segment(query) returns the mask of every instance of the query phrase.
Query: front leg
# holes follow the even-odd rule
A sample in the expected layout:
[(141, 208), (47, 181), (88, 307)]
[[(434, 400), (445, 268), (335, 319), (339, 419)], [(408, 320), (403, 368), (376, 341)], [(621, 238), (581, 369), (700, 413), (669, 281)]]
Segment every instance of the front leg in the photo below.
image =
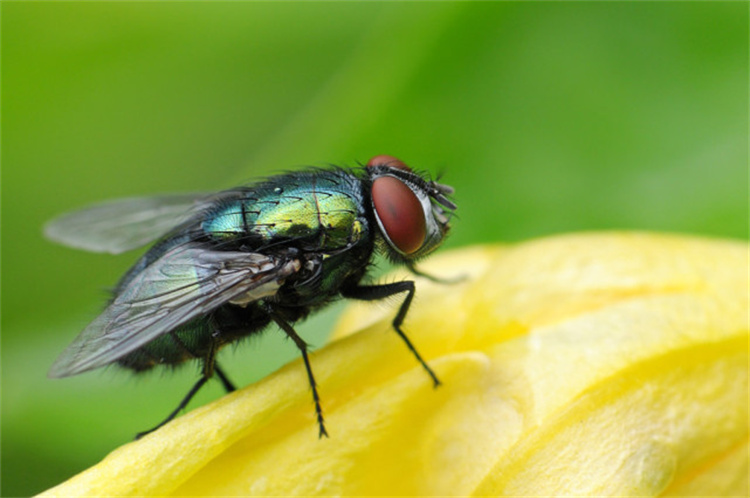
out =
[(433, 275), (425, 273), (417, 269), (413, 262), (410, 262), (406, 264), (409, 271), (414, 275), (422, 277), (431, 281), (435, 283), (442, 284), (455, 284), (463, 282), (467, 279), (467, 275), (460, 275), (456, 277), (448, 278), (437, 277)]
[(433, 381), (434, 387), (440, 386), (440, 382), (435, 373), (422, 358), (414, 346), (401, 328), (403, 322), (413, 299), (415, 292), (415, 285), (413, 281), (402, 281), (387, 284), (373, 285), (366, 286), (360, 285), (356, 285), (342, 289), (341, 293), (344, 297), (367, 301), (380, 300), (403, 292), (407, 293), (406, 297), (402, 303), (397, 314), (392, 323), (393, 328), (404, 341), (416, 358), (426, 371)]

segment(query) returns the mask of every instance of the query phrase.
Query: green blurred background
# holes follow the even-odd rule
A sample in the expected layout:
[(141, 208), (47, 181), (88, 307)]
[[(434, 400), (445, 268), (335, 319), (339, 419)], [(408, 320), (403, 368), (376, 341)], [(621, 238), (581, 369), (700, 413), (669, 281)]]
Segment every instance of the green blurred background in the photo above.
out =
[[(48, 380), (44, 375), (56, 356), (99, 311), (110, 287), (138, 255), (109, 256), (83, 253), (53, 245), (41, 238), (41, 225), (54, 215), (103, 199), (163, 192), (221, 189), (262, 175), (306, 165), (353, 164), (380, 153), (395, 154), (414, 166), (444, 173), (444, 181), (456, 187), (459, 216), (447, 246), (517, 240), (568, 231), (622, 229), (671, 231), (748, 239), (748, 4), (740, 2), (524, 3), (402, 3), (2, 2), (2, 494), (9, 497), (39, 492), (81, 471), (165, 416), (197, 378), (196, 367), (138, 377), (111, 369), (62, 380)], [(226, 369), (240, 386), (252, 382), (298, 356), (273, 330), (266, 337), (223, 354)], [(301, 326), (302, 335), (321, 345), (339, 307)], [(212, 384), (189, 407), (215, 399), (222, 389)]]

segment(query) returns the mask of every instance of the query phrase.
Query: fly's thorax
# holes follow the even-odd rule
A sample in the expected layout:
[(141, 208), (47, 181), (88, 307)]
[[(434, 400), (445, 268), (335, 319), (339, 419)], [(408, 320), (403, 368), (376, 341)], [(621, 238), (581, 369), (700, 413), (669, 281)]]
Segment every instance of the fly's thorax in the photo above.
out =
[(452, 188), (428, 179), (427, 176), (413, 171), (400, 161), (389, 156), (377, 156), (368, 163), (366, 170), (370, 180), (370, 198), (374, 215), (382, 241), (380, 245), (392, 260), (403, 262), (414, 261), (432, 252), (442, 243), (450, 228), (450, 219), (457, 206), (448, 198), (453, 192)]
[(225, 243), (237, 242), (251, 248), (261, 248), (271, 243), (286, 241), (299, 244), (312, 249), (326, 251), (348, 247), (358, 242), (366, 228), (363, 223), (365, 212), (361, 183), (356, 177), (343, 171), (313, 171), (279, 176), (224, 202), (206, 215), (202, 225), (203, 230), (211, 239)]

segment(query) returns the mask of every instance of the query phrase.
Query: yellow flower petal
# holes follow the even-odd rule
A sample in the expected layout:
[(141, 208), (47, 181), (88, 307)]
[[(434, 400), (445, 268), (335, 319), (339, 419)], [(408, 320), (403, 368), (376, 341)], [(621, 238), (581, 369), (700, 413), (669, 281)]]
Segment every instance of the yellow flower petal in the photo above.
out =
[(436, 256), (419, 268), (442, 277), (467, 276), (460, 284), (440, 285), (419, 278), (417, 295), (404, 327), (408, 335), (444, 383), (434, 390), (428, 377), (390, 327), (395, 307), (360, 303), (348, 308), (335, 334), (337, 340), (311, 356), (331, 438), (319, 440), (304, 367), (297, 361), (258, 383), (184, 415), (153, 434), (116, 450), (98, 465), (46, 492), (44, 496), (357, 495), (592, 495), (645, 496), (748, 495), (748, 394), (749, 264), (747, 243), (651, 234), (613, 233), (559, 236), (509, 246), (477, 247)]

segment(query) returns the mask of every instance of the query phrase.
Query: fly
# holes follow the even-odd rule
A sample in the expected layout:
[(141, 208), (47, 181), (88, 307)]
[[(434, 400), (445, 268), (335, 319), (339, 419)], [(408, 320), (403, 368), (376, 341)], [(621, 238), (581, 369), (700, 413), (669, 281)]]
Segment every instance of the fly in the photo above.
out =
[(106, 308), (55, 361), (48, 375), (54, 378), (67, 377), (114, 363), (140, 373), (160, 365), (177, 365), (195, 358), (202, 362), (201, 377), (171, 414), (148, 433), (171, 421), (210, 378), (216, 375), (228, 392), (236, 389), (216, 361), (217, 352), (226, 345), (258, 333), (274, 322), (294, 343), (302, 355), (313, 397), (320, 437), (328, 435), (305, 341), (296, 333), (292, 325), (340, 297), (370, 301), (406, 294), (391, 325), (437, 386), (440, 382), (401, 328), (415, 293), (415, 282), (410, 280), (376, 285), (362, 284), (373, 257), (379, 252), (421, 276), (413, 264), (437, 248), (447, 235), (455, 204), (449, 199), (453, 189), (414, 171), (393, 156), (375, 156), (364, 167), (316, 169), (274, 176), (262, 182), (216, 193), (126, 199), (92, 206), (57, 218), (44, 227), (46, 236), (59, 243), (94, 252), (119, 253), (157, 241), (119, 281)]

